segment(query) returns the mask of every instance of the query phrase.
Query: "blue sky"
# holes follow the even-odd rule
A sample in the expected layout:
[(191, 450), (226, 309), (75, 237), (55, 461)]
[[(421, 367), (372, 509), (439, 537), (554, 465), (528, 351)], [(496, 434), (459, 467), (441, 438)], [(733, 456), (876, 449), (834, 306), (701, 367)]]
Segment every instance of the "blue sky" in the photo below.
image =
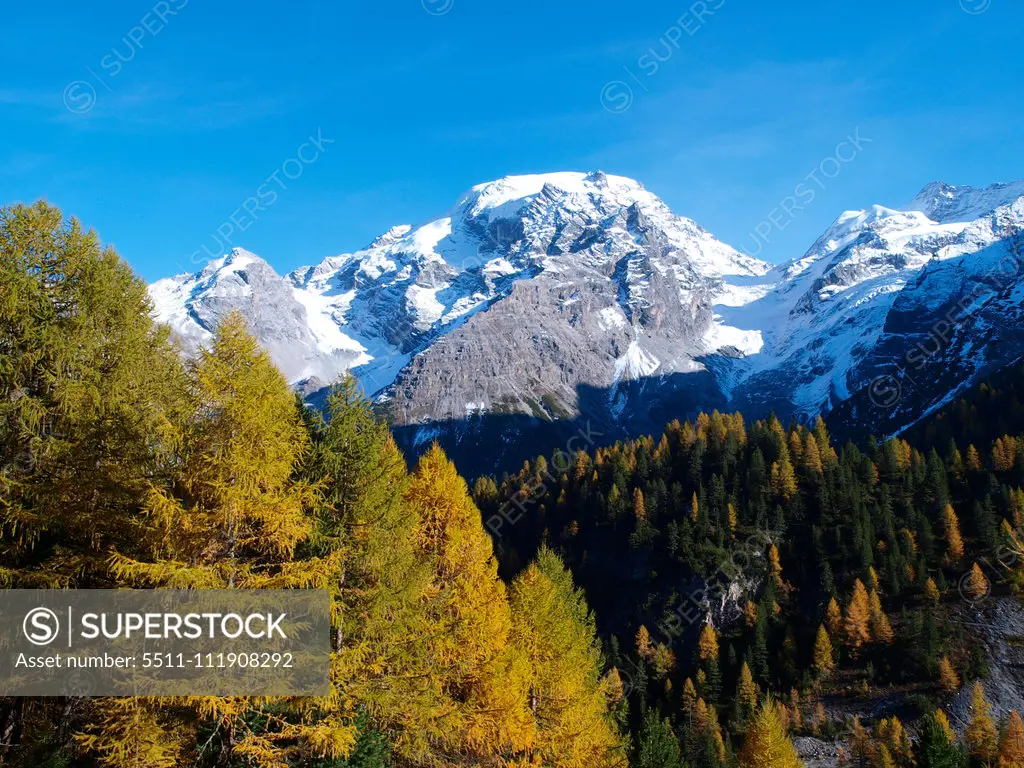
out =
[[(678, 213), (693, 218), (730, 244), (775, 262), (798, 256), (843, 209), (904, 204), (930, 180), (979, 185), (1024, 177), (1021, 33), (1024, 5), (1017, 0), (863, 0), (856, 2), (730, 0), (567, 3), (548, 0), (406, 0), (290, 3), (109, 0), (101, 4), (18, 3), (5, 10), (0, 89), (0, 203), (46, 198), (93, 227), (148, 280), (191, 269), (197, 250), (218, 248), (214, 233), (263, 185), (270, 183), (276, 198), (251, 216), (237, 215), (231, 242), (257, 252), (283, 271), (361, 246), (393, 225), (438, 217), (469, 186), (510, 174), (595, 169), (639, 178)], [(824, 169), (813, 202), (766, 225), (775, 209), (814, 169)], [(849, 161), (828, 163), (842, 141), (859, 129), (860, 148), (839, 150)]]

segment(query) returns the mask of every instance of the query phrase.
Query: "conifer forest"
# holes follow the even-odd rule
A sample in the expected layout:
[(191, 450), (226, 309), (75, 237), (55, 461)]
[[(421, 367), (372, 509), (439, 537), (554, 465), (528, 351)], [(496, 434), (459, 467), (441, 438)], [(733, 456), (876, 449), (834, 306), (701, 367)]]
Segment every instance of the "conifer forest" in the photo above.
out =
[(1024, 587), (1024, 425), (1020, 367), (953, 400), (911, 429), (888, 439), (838, 440), (842, 426), (820, 419), (803, 424), (715, 411), (671, 422), (651, 436), (581, 447), (539, 446), (535, 458), (502, 474), (465, 477), (437, 443), (403, 455), (384, 416), (351, 376), (338, 377), (321, 403), (306, 404), (255, 340), (243, 314), (229, 314), (197, 355), (184, 355), (168, 328), (153, 321), (147, 286), (110, 246), (58, 209), (43, 202), (0, 209), (0, 580), (5, 589), (324, 589), (331, 594), (330, 693), (322, 697), (0, 697), (0, 764), (23, 768), (386, 768), (469, 766), (520, 768), (788, 768), (811, 764), (875, 768), (1024, 768), (1023, 694), (993, 651), (991, 623), (1006, 619), (1008, 648), (1024, 644), (1019, 594)]

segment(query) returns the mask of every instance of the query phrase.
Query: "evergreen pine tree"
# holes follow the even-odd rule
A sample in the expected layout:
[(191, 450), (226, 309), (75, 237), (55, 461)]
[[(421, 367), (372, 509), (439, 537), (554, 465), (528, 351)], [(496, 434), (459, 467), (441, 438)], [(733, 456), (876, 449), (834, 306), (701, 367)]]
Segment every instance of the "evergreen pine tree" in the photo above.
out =
[(656, 712), (649, 709), (645, 715), (643, 727), (638, 746), (634, 768), (683, 768), (680, 744), (672, 729), (668, 720), (659, 718)]
[(926, 716), (922, 721), (917, 749), (917, 768), (963, 768), (965, 764), (964, 755), (955, 743), (945, 715), (940, 710)]

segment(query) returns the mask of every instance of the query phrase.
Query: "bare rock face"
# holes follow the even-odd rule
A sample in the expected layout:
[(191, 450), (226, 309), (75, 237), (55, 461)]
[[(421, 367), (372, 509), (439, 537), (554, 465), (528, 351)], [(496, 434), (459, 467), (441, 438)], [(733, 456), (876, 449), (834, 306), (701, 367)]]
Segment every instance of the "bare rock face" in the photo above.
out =
[(472, 188), (442, 217), (419, 226), (395, 226), (361, 251), (334, 256), (283, 278), (258, 257), (238, 249), (199, 272), (160, 281), (151, 287), (157, 319), (170, 323), (190, 351), (203, 344), (226, 312), (240, 309), (289, 379), (307, 396), (348, 370), (358, 377), (413, 447), (438, 437), (490, 443), (482, 452), (503, 451), (537, 426), (595, 420), (610, 438), (658, 429), (669, 419), (717, 407), (743, 410), (750, 417), (813, 418), (821, 413), (894, 433), (1023, 353), (1024, 182), (980, 189), (931, 183), (903, 210), (878, 206), (842, 214), (802, 257), (774, 267), (738, 252), (668, 207), (636, 181), (597, 172), (510, 177)]
[[(1012, 711), (1024, 711), (1024, 651), (1019, 640), (1024, 636), (1024, 608), (1015, 597), (990, 597), (975, 604), (964, 603), (957, 618), (984, 649), (988, 667), (988, 675), (984, 681), (985, 693), (993, 708), (993, 714), (997, 719), (1005, 717)], [(970, 719), (970, 684), (965, 683), (947, 707), (952, 723), (960, 732), (965, 729)]]
[[(482, 413), (521, 413), (544, 419), (569, 418), (581, 412), (578, 389), (582, 383), (608, 390), (607, 409), (610, 415), (622, 414), (628, 402), (622, 384), (647, 377), (702, 370), (697, 358), (709, 351), (705, 339), (713, 323), (713, 302), (725, 278), (720, 272), (765, 272), (768, 265), (756, 265), (717, 243), (691, 223), (685, 229), (652, 199), (646, 209), (634, 199), (643, 191), (636, 187), (617, 206), (602, 198), (575, 197), (546, 184), (537, 198), (511, 220), (471, 218), (475, 228), (516, 233), (517, 238), (502, 244), (499, 257), (531, 275), (512, 282), (501, 298), (422, 350), (384, 392), (397, 424), (413, 424), (444, 419), (461, 420)], [(705, 244), (718, 250), (721, 261), (709, 276), (695, 265)], [(608, 185), (604, 178), (587, 184)], [(483, 281), (490, 261), (479, 272)]]
[(771, 267), (725, 246), (689, 219), (678, 217), (638, 182), (597, 172), (512, 177), (473, 188), (443, 217), (418, 227), (396, 226), (359, 252), (329, 258), (282, 279), (261, 259), (239, 249), (200, 272), (158, 282), (151, 288), (158, 318), (171, 324), (192, 350), (208, 339), (217, 322), (233, 308), (242, 311), (291, 381), (309, 391), (313, 382), (328, 381), (349, 369), (383, 402), (398, 425), (417, 425), (489, 414), (517, 414), (548, 421), (579, 415), (581, 386), (602, 394), (589, 405), (611, 419), (636, 413), (634, 382), (706, 370), (698, 359), (725, 346), (728, 353), (741, 354), (733, 345), (720, 345), (713, 309), (716, 297), (732, 288), (731, 281), (759, 280)]

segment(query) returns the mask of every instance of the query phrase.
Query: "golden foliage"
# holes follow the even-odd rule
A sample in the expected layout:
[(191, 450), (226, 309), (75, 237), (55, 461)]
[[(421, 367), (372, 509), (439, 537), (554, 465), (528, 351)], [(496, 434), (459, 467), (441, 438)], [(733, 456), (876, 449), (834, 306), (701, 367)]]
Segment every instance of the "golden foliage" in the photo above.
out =
[(977, 563), (973, 563), (968, 575), (963, 584), (964, 591), (968, 597), (974, 600), (979, 600), (989, 595), (990, 585), (981, 568)]
[(719, 655), (719, 646), (717, 633), (712, 625), (708, 623), (704, 625), (699, 636), (697, 654), (700, 661), (718, 660)]
[(939, 679), (939, 684), (942, 690), (947, 693), (954, 693), (960, 688), (960, 679), (955, 670), (948, 657), (944, 656), (939, 661), (938, 665)]
[(847, 607), (843, 625), (846, 645), (856, 654), (860, 648), (871, 641), (870, 625), (871, 615), (870, 599), (863, 583), (859, 579), (855, 581), (853, 592)]
[(943, 532), (946, 539), (946, 557), (948, 562), (952, 564), (958, 563), (964, 557), (964, 544), (960, 530), (959, 521), (952, 505), (947, 504), (942, 511)]
[(787, 734), (778, 707), (780, 706), (769, 697), (764, 701), (748, 727), (739, 757), (739, 763), (744, 768), (800, 768), (802, 764)]
[(602, 660), (593, 620), (580, 593), (573, 585), (571, 576), (556, 555), (544, 548), (536, 560), (515, 582), (511, 591), (515, 643), (523, 649), (529, 665), (529, 707), (536, 729), (532, 744), (525, 751), (525, 756), (559, 768), (589, 768), (595, 765), (626, 766), (625, 747), (608, 712), (614, 697), (622, 698), (622, 684), (617, 675), (605, 684), (600, 677)]
[(813, 666), (819, 678), (824, 679), (830, 675), (835, 667), (833, 646), (828, 633), (824, 625), (820, 625), (818, 630), (815, 642), (813, 654)]
[(481, 515), (469, 497), (467, 485), (443, 451), (436, 444), (421, 457), (409, 481), (405, 503), (414, 510), (420, 526), (415, 542), (432, 569), (431, 593), (437, 596), (429, 609), (434, 626), (432, 655), (436, 666), (430, 676), (432, 684), (449, 693), (451, 712), (444, 722), (441, 742), (445, 749), (482, 754), (502, 746), (514, 750), (526, 748), (533, 738), (533, 725), (524, 701), (525, 681), (528, 671), (523, 653), (511, 644), (512, 616), (505, 585), (499, 580), (491, 540), (481, 525)]
[(994, 763), (998, 756), (998, 735), (995, 723), (992, 716), (991, 707), (985, 696), (984, 688), (981, 682), (975, 682), (971, 690), (971, 717), (964, 735), (965, 741), (971, 756), (984, 763)]
[(1001, 735), (999, 743), (999, 768), (1024, 768), (1024, 722), (1017, 711), (1011, 711), (1008, 718), (1007, 723)]
[(843, 619), (842, 612), (836, 599), (832, 596), (826, 608), (825, 619), (825, 625), (831, 636), (835, 636), (840, 635), (843, 629)]
[(751, 671), (747, 663), (743, 662), (737, 684), (736, 699), (738, 705), (742, 711), (748, 714), (753, 713), (757, 706), (758, 698), (758, 687), (754, 681)]

